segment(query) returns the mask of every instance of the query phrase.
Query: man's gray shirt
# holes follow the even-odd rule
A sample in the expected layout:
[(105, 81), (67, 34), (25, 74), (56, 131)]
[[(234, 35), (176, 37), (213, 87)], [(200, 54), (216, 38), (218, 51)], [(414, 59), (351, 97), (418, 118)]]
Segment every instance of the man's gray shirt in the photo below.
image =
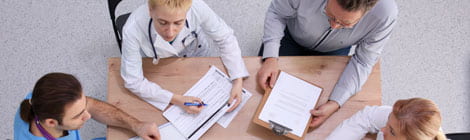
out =
[(264, 45), (263, 58), (279, 56), (280, 41), (284, 35), (284, 31), (287, 27), (293, 39), (299, 44), (315, 51), (326, 52), (336, 50), (354, 45), (358, 45), (351, 59), (348, 63), (338, 82), (332, 92), (330, 99), (337, 102), (342, 105), (353, 95), (360, 90), (362, 86), (366, 81), (374, 65), (377, 61), (387, 41), (396, 22), (398, 11), (396, 4), (394, 0), (379, 0), (375, 6), (362, 17), (358, 23), (351, 28), (333, 29), (329, 35), (321, 42), (320, 40), (325, 33), (330, 27), (330, 25), (324, 9), (328, 0), (273, 0), (266, 14), (263, 41)]

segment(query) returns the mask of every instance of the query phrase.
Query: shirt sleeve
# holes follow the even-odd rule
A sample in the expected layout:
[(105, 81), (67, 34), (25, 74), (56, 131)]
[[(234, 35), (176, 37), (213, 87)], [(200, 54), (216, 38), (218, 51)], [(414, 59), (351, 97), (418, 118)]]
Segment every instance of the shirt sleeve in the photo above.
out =
[(170, 91), (165, 90), (155, 83), (148, 80), (143, 76), (142, 63), (142, 57), (140, 53), (140, 48), (142, 45), (140, 40), (144, 39), (143, 33), (139, 30), (135, 20), (130, 16), (123, 30), (123, 38), (121, 64), (121, 75), (124, 81), (124, 86), (142, 99), (156, 107), (161, 110), (165, 109), (169, 103), (173, 95)]
[(272, 57), (279, 57), (280, 42), (284, 35), (284, 31), (286, 27), (287, 20), (291, 18), (295, 18), (297, 13), (297, 9), (299, 6), (299, 0), (273, 0), (270, 5), (266, 14), (264, 26), (263, 45), (264, 43), (263, 58)]
[(356, 93), (360, 91), (362, 86), (367, 80), (370, 73), (373, 67), (377, 61), (384, 47), (386, 42), (389, 38), (393, 28), (396, 22), (394, 18), (388, 18), (379, 24), (357, 44), (356, 51), (346, 66), (346, 67), (335, 86), (331, 95), (329, 99), (337, 102), (341, 106), (352, 96)]
[(249, 74), (245, 66), (238, 43), (233, 31), (220, 17), (215, 14), (213, 10), (209, 8), (207, 4), (200, 0), (194, 0), (193, 3), (194, 10), (198, 11), (197, 12), (197, 17), (200, 23), (202, 29), (210, 38), (214, 40), (215, 44), (220, 48), (221, 58), (224, 64), (228, 71), (231, 80), (239, 78), (247, 77)]
[(388, 120), (388, 117), (392, 109), (390, 106), (366, 106), (364, 109), (358, 112), (348, 119), (344, 121), (339, 125), (330, 134), (327, 138), (327, 140), (342, 140), (346, 139), (351, 140), (360, 140), (368, 133), (378, 133), (381, 128), (385, 127)]

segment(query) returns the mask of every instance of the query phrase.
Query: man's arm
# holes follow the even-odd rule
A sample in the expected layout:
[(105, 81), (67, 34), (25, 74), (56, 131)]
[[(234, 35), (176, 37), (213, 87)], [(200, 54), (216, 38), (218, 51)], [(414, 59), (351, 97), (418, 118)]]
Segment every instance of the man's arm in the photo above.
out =
[(361, 88), (367, 80), (370, 73), (373, 67), (379, 58), (380, 54), (381, 54), (386, 42), (390, 37), (390, 35), (396, 22), (396, 13), (394, 13), (392, 8), (390, 16), (382, 21), (377, 23), (372, 31), (363, 38), (357, 45), (356, 52), (346, 66), (345, 70), (344, 70), (334, 88), (327, 103), (319, 106), (318, 108), (312, 111), (313, 120), (310, 126), (313, 127), (317, 127), (321, 125), (326, 119), (339, 109), (350, 97), (354, 95), (361, 90)]
[(160, 137), (156, 123), (150, 123), (142, 122), (133, 117), (112, 105), (108, 103), (101, 101), (95, 99), (87, 96), (87, 111), (90, 113), (92, 118), (97, 121), (104, 124), (124, 128), (129, 129), (135, 132), (136, 134), (145, 139), (159, 139)]
[(284, 31), (286, 27), (287, 20), (296, 17), (297, 9), (300, 3), (300, 0), (273, 0), (270, 5), (266, 14), (264, 25), (264, 30), (263, 41), (264, 47), (263, 54), (263, 58), (274, 57), (278, 57), (279, 55), (280, 42), (284, 35)]
[(329, 99), (337, 102), (341, 106), (353, 95), (360, 91), (363, 85), (367, 80), (371, 72), (373, 67), (378, 60), (381, 54), (386, 42), (389, 38), (396, 21), (395, 19), (389, 19), (380, 24), (357, 45), (356, 52), (346, 66), (346, 67), (335, 86)]
[(297, 9), (299, 6), (300, 0), (273, 0), (270, 5), (266, 14), (264, 28), (263, 43), (264, 49), (262, 58), (265, 59), (262, 66), (257, 74), (258, 83), (262, 89), (266, 89), (268, 87), (272, 88), (276, 80), (279, 70), (278, 63), (277, 59), (279, 55), (280, 42), (284, 35), (284, 31), (286, 27), (287, 20), (291, 18), (295, 18)]

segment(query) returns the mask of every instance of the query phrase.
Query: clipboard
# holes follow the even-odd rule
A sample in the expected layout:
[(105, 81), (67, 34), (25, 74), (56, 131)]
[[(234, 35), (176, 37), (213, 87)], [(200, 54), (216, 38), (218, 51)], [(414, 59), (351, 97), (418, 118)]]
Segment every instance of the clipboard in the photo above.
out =
[[(300, 137), (292, 133), (292, 129), (282, 125), (274, 121), (269, 120), (269, 122), (264, 121), (260, 119), (260, 114), (264, 107), (267, 101), (270, 96), (273, 89), (269, 88), (267, 88), (261, 101), (261, 102), (256, 111), (252, 121), (256, 124), (257, 124), (268, 129), (270, 129), (277, 135), (283, 135), (289, 138), (297, 140), (301, 140), (305, 139), (305, 136), (309, 127), (308, 123), (309, 124), (312, 120), (312, 117), (310, 117), (305, 128), (304, 129), (303, 133)], [(319, 96), (323, 93), (323, 89), (319, 86), (294, 76), (296, 79), (301, 80), (311, 85), (321, 89), (321, 90), (318, 96), (314, 105), (314, 107), (318, 104)], [(278, 75), (278, 79), (282, 72), (280, 71)], [(278, 82), (274, 85), (275, 88)]]

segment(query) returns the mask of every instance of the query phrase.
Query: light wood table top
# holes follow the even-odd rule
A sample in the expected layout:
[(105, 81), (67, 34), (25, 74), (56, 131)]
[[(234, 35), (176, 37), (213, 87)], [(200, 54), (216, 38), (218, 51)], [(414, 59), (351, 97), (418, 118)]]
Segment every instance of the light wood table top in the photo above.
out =
[[(261, 66), (261, 57), (243, 57), (250, 75), (243, 83), (243, 87), (253, 94), (253, 95), (227, 128), (223, 128), (217, 124), (213, 125), (200, 139), (268, 139), (272, 140), (279, 139), (287, 139), (287, 137), (281, 136), (277, 136), (268, 129), (253, 123), (252, 119), (257, 108), (263, 96), (264, 91), (258, 85), (256, 81), (256, 75)], [(161, 59), (158, 65), (152, 65), (152, 58), (143, 58), (143, 66), (144, 76), (149, 80), (158, 84), (163, 88), (177, 94), (183, 94), (193, 86), (209, 69), (211, 64), (226, 72), (224, 67), (220, 58), (216, 57), (200, 57), (198, 58), (171, 58)], [(304, 80), (322, 87), (324, 90), (317, 105), (320, 105), (326, 102), (341, 74), (350, 58), (345, 56), (289, 56), (289, 57), (279, 57), (279, 66), (281, 70)], [(110, 58), (108, 61), (108, 92), (107, 101), (142, 121), (148, 121), (155, 122), (159, 125), (169, 122), (163, 116), (161, 111), (142, 100), (124, 87), (124, 82), (120, 75), (120, 58)], [(309, 130), (306, 136), (307, 140), (319, 139), (323, 139), (340, 123), (367, 105), (381, 105), (381, 80), (380, 65), (378, 62), (374, 67), (367, 81), (360, 92), (350, 99), (320, 127), (314, 130)], [(107, 131), (107, 138), (114, 140), (127, 139), (136, 135), (133, 132), (122, 128), (108, 126)]]

